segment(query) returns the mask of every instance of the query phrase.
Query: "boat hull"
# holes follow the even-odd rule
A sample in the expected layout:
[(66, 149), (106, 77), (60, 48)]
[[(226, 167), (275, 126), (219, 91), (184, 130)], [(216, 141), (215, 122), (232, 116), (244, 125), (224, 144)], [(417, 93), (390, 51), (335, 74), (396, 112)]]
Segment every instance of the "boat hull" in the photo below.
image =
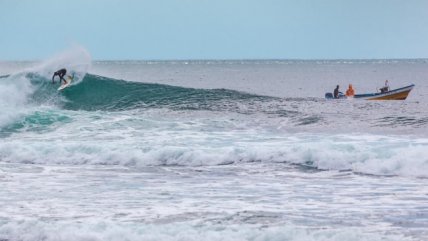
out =
[(405, 100), (408, 96), (411, 90), (412, 90), (414, 86), (413, 84), (408, 86), (396, 89), (382, 93), (364, 94), (360, 95), (356, 95), (353, 97), (357, 99), (374, 100)]
[[(371, 100), (405, 100), (408, 96), (410, 92), (413, 88), (415, 85), (414, 84), (382, 93), (380, 93), (360, 94), (350, 98), (358, 99)], [(334, 99), (332, 93), (326, 93), (325, 97), (327, 98), (325, 99)], [(336, 99), (346, 99), (347, 97), (342, 94)]]

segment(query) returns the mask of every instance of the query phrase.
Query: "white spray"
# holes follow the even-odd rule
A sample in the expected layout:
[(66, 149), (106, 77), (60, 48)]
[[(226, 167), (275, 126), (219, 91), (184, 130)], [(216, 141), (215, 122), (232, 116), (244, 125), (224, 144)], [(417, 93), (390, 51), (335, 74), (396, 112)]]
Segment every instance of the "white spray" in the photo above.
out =
[(16, 73), (11, 73), (8, 77), (0, 79), (0, 128), (11, 123), (24, 115), (34, 112), (34, 103), (32, 103), (29, 97), (37, 90), (38, 86), (32, 85), (30, 76), (37, 76), (46, 81), (51, 81), (52, 75), (56, 70), (63, 68), (67, 68), (67, 75), (74, 75), (74, 84), (80, 83), (91, 66), (91, 58), (88, 52), (82, 47), (76, 46), (57, 54), (50, 58), (33, 66)]

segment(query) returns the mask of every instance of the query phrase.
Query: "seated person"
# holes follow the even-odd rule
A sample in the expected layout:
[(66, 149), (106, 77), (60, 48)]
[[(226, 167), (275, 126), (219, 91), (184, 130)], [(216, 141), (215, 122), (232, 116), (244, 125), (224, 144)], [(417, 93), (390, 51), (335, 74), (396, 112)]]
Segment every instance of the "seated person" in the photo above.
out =
[(352, 84), (349, 84), (349, 86), (346, 92), (346, 96), (349, 97), (353, 97), (355, 94), (355, 92), (353, 88)]
[(335, 98), (339, 98), (339, 85), (337, 85), (336, 88), (335, 88), (333, 93), (334, 97)]
[(384, 87), (380, 88), (381, 93), (384, 93), (389, 91), (389, 87), (388, 80), (386, 80), (385, 83)]

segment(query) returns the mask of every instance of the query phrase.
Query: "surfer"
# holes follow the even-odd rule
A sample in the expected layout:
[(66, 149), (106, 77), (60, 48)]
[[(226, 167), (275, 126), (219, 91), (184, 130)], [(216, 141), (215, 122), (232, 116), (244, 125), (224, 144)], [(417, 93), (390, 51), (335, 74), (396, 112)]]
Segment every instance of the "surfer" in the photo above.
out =
[(66, 74), (67, 70), (64, 68), (62, 69), (61, 69), (55, 72), (52, 77), (52, 83), (53, 85), (55, 76), (59, 76), (60, 80), (60, 84), (62, 79), (63, 82), (64, 81), (65, 84), (67, 84), (67, 82), (64, 78), (64, 77)]
[(338, 84), (334, 90), (333, 95), (334, 93), (334, 98), (338, 98), (339, 96), (339, 86)]

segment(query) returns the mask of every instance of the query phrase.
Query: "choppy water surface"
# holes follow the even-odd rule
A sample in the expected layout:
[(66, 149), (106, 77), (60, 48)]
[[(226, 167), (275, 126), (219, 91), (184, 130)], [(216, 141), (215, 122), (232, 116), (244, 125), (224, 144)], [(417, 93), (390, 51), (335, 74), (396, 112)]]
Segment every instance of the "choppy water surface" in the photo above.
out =
[[(428, 154), (427, 60), (343, 61), (105, 61), (92, 63), (85, 54), (75, 54), (39, 63), (0, 63), (0, 153), (0, 240), (292, 240), (426, 240), (428, 236)], [(387, 78), (394, 89), (412, 83), (417, 85), (406, 101), (373, 102), (363, 101), (326, 101), (321, 97), (339, 83), (343, 88), (351, 82), (358, 92), (370, 92), (382, 85)], [(60, 93), (50, 82), (51, 72), (64, 65), (78, 77), (76, 83)]]

